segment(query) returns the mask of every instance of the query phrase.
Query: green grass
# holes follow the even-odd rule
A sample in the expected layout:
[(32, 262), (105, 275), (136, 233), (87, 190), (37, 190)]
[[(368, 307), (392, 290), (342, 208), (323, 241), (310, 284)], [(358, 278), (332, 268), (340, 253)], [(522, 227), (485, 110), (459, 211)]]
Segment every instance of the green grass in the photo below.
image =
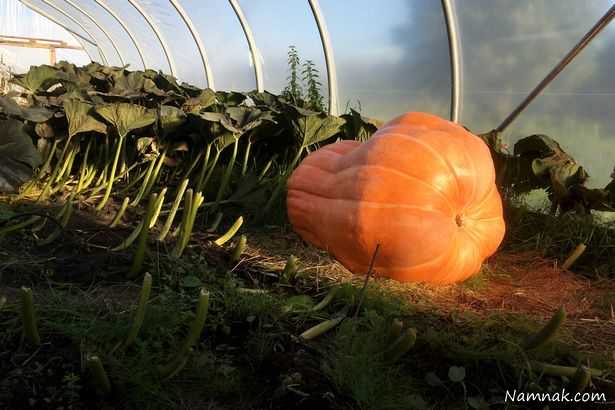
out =
[[(438, 306), (421, 291), (423, 287), (400, 287), (387, 280), (369, 281), (360, 311), (354, 319), (356, 303), (361, 299), (362, 280), (340, 283), (321, 280), (318, 291), (306, 268), (317, 261), (301, 260), (306, 251), (287, 239), (287, 229), (268, 230), (273, 242), (280, 237), (284, 247), (273, 261), (252, 264), (247, 258), (234, 271), (228, 259), (233, 247), (211, 249), (205, 246), (190, 246), (182, 258), (169, 257), (164, 244), (152, 244), (145, 264), (155, 282), (142, 326), (134, 344), (128, 349), (113, 349), (129, 332), (137, 304), (141, 277), (133, 283), (102, 275), (108, 267), (102, 265), (89, 283), (62, 280), (61, 265), (51, 268), (44, 254), (29, 255), (33, 245), (26, 234), (19, 234), (0, 251), (7, 258), (1, 268), (11, 284), (32, 286), (43, 350), (37, 352), (20, 341), (21, 331), (16, 300), (5, 287), (9, 301), (0, 312), (0, 322), (6, 331), (0, 335), (0, 364), (9, 370), (0, 379), (0, 402), (11, 408), (23, 397), (67, 408), (87, 408), (121, 402), (129, 409), (205, 408), (228, 409), (294, 408), (349, 409), (464, 409), (482, 403), (497, 403), (508, 388), (549, 390), (565, 386), (566, 380), (527, 373), (525, 365), (527, 358), (572, 366), (589, 359), (594, 367), (610, 369), (613, 364), (606, 352), (579, 353), (568, 329), (560, 333), (555, 343), (525, 354), (519, 347), (527, 335), (539, 330), (543, 322), (529, 316), (509, 313), (477, 314)], [(192, 323), (198, 291), (202, 286), (210, 292), (210, 307), (204, 331), (183, 371), (164, 383), (157, 375), (157, 367), (172, 358)], [(393, 318), (418, 331), (416, 345), (396, 363), (385, 362), (382, 353), (391, 343), (386, 336)], [(81, 371), (80, 355), (98, 354), (108, 372), (114, 390), (109, 397), (96, 397), (89, 373)], [(339, 326), (307, 343), (297, 338), (303, 331), (331, 317), (346, 307), (350, 314)], [(460, 291), (482, 291), (498, 273), (486, 267), (480, 274), (460, 285)], [(279, 277), (289, 253), (299, 255), (299, 274), (290, 281)], [(334, 284), (340, 286), (332, 302), (320, 312), (311, 311)], [(553, 246), (563, 240), (555, 226), (539, 237), (527, 235), (542, 246), (550, 235)], [(520, 214), (526, 224), (518, 229), (530, 229), (534, 213)], [(507, 243), (508, 247), (529, 249), (537, 244)]]

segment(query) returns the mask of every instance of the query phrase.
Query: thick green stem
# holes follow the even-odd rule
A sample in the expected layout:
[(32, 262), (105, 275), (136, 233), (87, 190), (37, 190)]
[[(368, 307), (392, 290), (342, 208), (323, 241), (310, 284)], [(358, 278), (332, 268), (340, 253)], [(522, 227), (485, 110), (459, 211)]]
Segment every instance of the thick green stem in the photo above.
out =
[(267, 163), (260, 173), (258, 179), (259, 182), (262, 181), (266, 174), (270, 168), (276, 156), (274, 155)]
[(83, 189), (82, 187), (85, 180), (87, 176), (89, 152), (90, 152), (91, 147), (93, 139), (89, 139), (86, 148), (82, 162), (80, 168), (79, 175), (79, 179), (76, 191), (79, 192)]
[(144, 179), (138, 192), (134, 200), (131, 204), (133, 207), (139, 204), (144, 194), (146, 189), (149, 184), (149, 181), (151, 177), (157, 162), (157, 157), (156, 159), (151, 160), (147, 169)]
[(158, 195), (158, 198), (156, 203), (155, 206), (153, 214), (151, 217), (149, 225), (149, 229), (152, 229), (155, 225), (156, 224), (163, 206), (164, 204), (164, 200), (166, 195), (167, 189), (165, 186)]
[(54, 140), (51, 147), (47, 157), (44, 163), (40, 169), (36, 179), (40, 179), (47, 173), (52, 160), (56, 151), (59, 139), (54, 139)]
[(23, 287), (20, 289), (21, 309), (21, 316), (23, 327), (23, 331), (24, 339), (29, 343), (35, 346), (39, 346), (41, 342), (36, 322), (32, 291), (30, 288)]
[(233, 263), (238, 263), (241, 257), (246, 248), (247, 242), (247, 238), (245, 235), (241, 235), (233, 251), (233, 253), (231, 257), (231, 262)]
[(252, 143), (251, 142), (250, 138), (248, 138), (248, 139), (244, 153), (241, 175), (244, 176), (246, 175), (247, 171), (250, 153)]
[(212, 161), (208, 168), (208, 172), (203, 181), (202, 184), (197, 185), (196, 190), (198, 192), (204, 192), (205, 189), (214, 171), (219, 159), (220, 155), (220, 151), (216, 150), (216, 152)]
[[(564, 377), (573, 378), (577, 372), (578, 368), (577, 367), (556, 365), (535, 361), (533, 361), (530, 363), (532, 371), (539, 372), (551, 376), (557, 376)], [(601, 370), (592, 368), (585, 368), (591, 377), (598, 377), (602, 376), (603, 372)]]
[(134, 343), (141, 328), (144, 320), (146, 309), (146, 305), (149, 298), (151, 292), (152, 282), (152, 277), (150, 273), (145, 273), (144, 277), (139, 301), (134, 319), (129, 333), (124, 343), (124, 347), (128, 347)]
[[(199, 192), (197, 192), (189, 206), (187, 203), (188, 208), (188, 212), (185, 213), (186, 217), (183, 222), (179, 239), (174, 250), (173, 256), (180, 257), (188, 244), (190, 239), (197, 213), (199, 208), (202, 204), (204, 200), (203, 195)], [(185, 197), (188, 198), (188, 195)]]
[(207, 145), (203, 162), (197, 181), (195, 189), (198, 191), (196, 192), (202, 192), (202, 190), (209, 163), (211, 148), (211, 143)]
[(178, 190), (173, 204), (166, 221), (158, 237), (158, 241), (164, 241), (169, 232), (176, 215), (178, 209), (187, 187), (189, 183), (189, 179), (185, 178), (181, 183)]
[(58, 160), (41, 193), (39, 196), (38, 201), (43, 200), (47, 197), (48, 192), (56, 178), (61, 168), (65, 166), (66, 154), (70, 144), (71, 140), (70, 136), (69, 136)]
[(196, 314), (195, 318), (191, 326), (190, 330), (177, 355), (169, 364), (159, 367), (159, 374), (164, 379), (175, 372), (176, 370), (184, 360), (190, 353), (191, 349), (200, 337), (206, 320), (209, 306), (209, 293), (203, 287), (200, 291)]
[(281, 276), (281, 282), (288, 283), (292, 282), (295, 277), (298, 270), (297, 263), (298, 259), (295, 255), (290, 255), (287, 259), (286, 264)]
[(162, 153), (158, 159), (156, 166), (154, 169), (152, 174), (147, 183), (147, 185), (143, 194), (143, 196), (147, 197), (158, 180), (161, 168), (164, 163), (164, 161), (166, 157), (166, 150), (162, 152)]
[(118, 225), (128, 206), (130, 201), (130, 197), (125, 197), (120, 208), (116, 214), (114, 218), (110, 224), (110, 227), (113, 228), (117, 226)]
[(72, 215), (73, 209), (72, 203), (76, 194), (76, 191), (73, 191), (61, 209), (56, 216), (59, 221), (60, 226), (55, 230), (45, 239), (38, 242), (38, 245), (41, 246), (47, 245), (53, 242), (60, 236), (62, 232), (68, 225), (69, 220)]
[(211, 225), (207, 230), (209, 232), (215, 232), (218, 228), (221, 222), (223, 217), (223, 213), (221, 212), (217, 212)]
[(24, 228), (34, 224), (35, 223), (41, 219), (41, 218), (37, 216), (33, 216), (22, 222), (7, 226), (0, 228), (0, 239), (1, 239), (7, 234)]
[(526, 350), (535, 349), (545, 345), (554, 339), (559, 329), (565, 320), (566, 316), (565, 308), (561, 307), (553, 316), (547, 324), (538, 332), (526, 339), (522, 346)]
[(231, 176), (232, 172), (236, 159), (238, 150), (239, 140), (237, 137), (233, 145), (233, 150), (232, 154), (231, 159), (227, 166), (220, 185), (215, 199), (217, 204), (223, 197), (230, 181)]
[(331, 288), (331, 289), (323, 299), (323, 300), (312, 308), (312, 311), (319, 311), (323, 309), (329, 305), (334, 299), (336, 294), (339, 289), (338, 285)]
[(136, 240), (140, 233), (144, 224), (144, 223), (143, 219), (135, 228), (127, 238), (114, 248), (111, 248), (111, 251), (115, 252), (126, 249), (132, 245), (132, 243)]
[(149, 231), (149, 226), (157, 204), (158, 194), (154, 193), (150, 197), (139, 235), (138, 239), (139, 239), (131, 267), (128, 276), (130, 278), (134, 277), (141, 271), (145, 256)]
[(119, 135), (117, 146), (112, 164), (108, 181), (103, 198), (99, 204), (95, 209), (99, 211), (103, 209), (107, 202), (111, 194), (116, 171), (125, 136)]
[(227, 232), (214, 241), (215, 245), (221, 246), (231, 239), (239, 229), (243, 223), (243, 218), (244, 217), (240, 216), (229, 229)]
[(404, 355), (414, 346), (416, 341), (417, 335), (416, 329), (412, 328), (409, 328), (398, 338), (395, 341), (389, 348), (384, 351), (384, 360), (390, 363), (393, 363), (400, 359)]
[(184, 175), (183, 179), (188, 179), (193, 171), (196, 167), (201, 157), (202, 153), (203, 152), (198, 152), (195, 158), (190, 165), (188, 169)]
[(305, 340), (310, 340), (315, 338), (332, 329), (341, 323), (346, 317), (347, 311), (344, 311), (335, 317), (329, 320), (324, 321), (316, 325), (302, 333), (299, 337)]
[(86, 365), (91, 374), (93, 378), (94, 385), (99, 395), (108, 395), (111, 391), (111, 386), (110, 381), (102, 363), (98, 356), (89, 356), (86, 360)]
[(58, 183), (63, 180), (66, 174), (70, 175), (75, 156), (77, 155), (78, 149), (78, 144), (77, 144), (69, 150), (67, 154), (66, 158), (63, 162), (63, 164), (53, 182)]
[(286, 182), (286, 176), (282, 175), (279, 180), (274, 189), (271, 195), (262, 210), (261, 217), (268, 215), (271, 209), (278, 199), (278, 198), (282, 192)]

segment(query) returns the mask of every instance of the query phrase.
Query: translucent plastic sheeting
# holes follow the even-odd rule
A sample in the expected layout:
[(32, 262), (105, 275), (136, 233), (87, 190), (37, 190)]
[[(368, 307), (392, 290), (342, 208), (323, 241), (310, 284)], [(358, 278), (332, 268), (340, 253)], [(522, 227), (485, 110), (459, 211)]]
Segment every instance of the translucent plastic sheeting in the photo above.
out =
[[(204, 44), (212, 69), (216, 88), (222, 90), (229, 90), (248, 91), (256, 88), (256, 82), (249, 47), (238, 19), (231, 7), (228, 0), (209, 0), (204, 2), (182, 1), (183, 7), (193, 21)], [(204, 70), (198, 54), (189, 55), (182, 52), (182, 58), (189, 58), (190, 75), (187, 81), (198, 84), (203, 84)]]
[[(161, 45), (157, 39), (155, 34), (146, 21), (132, 5), (126, 0), (97, 0), (101, 3), (108, 6), (120, 19), (134, 36), (142, 50), (147, 67), (156, 70), (161, 70), (165, 73), (170, 74), (170, 68)], [(109, 12), (94, 0), (87, 0), (87, 4), (95, 4), (99, 14), (113, 18)], [(132, 69), (142, 69), (141, 60), (138, 58), (129, 61)], [(190, 47), (191, 44), (179, 44), (174, 44), (175, 47)], [(134, 45), (130, 40), (125, 46), (134, 50)], [(116, 22), (119, 26), (126, 36), (129, 36), (117, 21)]]
[(108, 64), (113, 65), (120, 65), (120, 59), (109, 41), (104, 35), (92, 22), (62, 1), (54, 0), (29, 0), (26, 2), (46, 11), (50, 15), (64, 19), (64, 21), (71, 21), (72, 25), (81, 28), (80, 32), (85, 32), (88, 38), (93, 38), (103, 52)]
[[(152, 19), (154, 24), (160, 31), (161, 40), (167, 44), (170, 59), (174, 62), (176, 72), (175, 75), (183, 81), (204, 88), (208, 85), (206, 80), (196, 44), (188, 29), (175, 9), (168, 0), (163, 1), (143, 0), (136, 0), (138, 3)], [(195, 22), (205, 25), (210, 23), (210, 18), (200, 19), (193, 15), (188, 16)], [(184, 8), (191, 3), (196, 5), (200, 9), (208, 2), (182, 1)], [(167, 64), (165, 72), (169, 73), (169, 65)], [(211, 18), (211, 24), (218, 17)], [(206, 45), (209, 42), (204, 39)]]
[(406, 111), (428, 111), (448, 118), (450, 99), (450, 74), (448, 50), (448, 43), (441, 4), (437, 1), (409, 0), (390, 0), (386, 2), (377, 2), (370, 0), (355, 0), (351, 2), (341, 2), (337, 0), (320, 0), (332, 40), (337, 67), (340, 97), (340, 111), (344, 112), (347, 106), (360, 109), (364, 115), (375, 117), (386, 121)]
[[(287, 61), (287, 53), (290, 45), (294, 45), (297, 49), (302, 63), (310, 59), (320, 73), (321, 93), (327, 101), (328, 88), (324, 54), (317, 26), (308, 2), (304, 0), (288, 0), (284, 1), (272, 0), (244, 0), (239, 2), (250, 25), (254, 34), (259, 56), (263, 64), (264, 85), (266, 90), (279, 94), (286, 86), (289, 73)], [(330, 29), (331, 25), (327, 18), (327, 23)]]
[[(1, 34), (15, 36), (44, 38), (64, 41), (70, 45), (79, 46), (83, 45), (76, 41), (74, 37), (64, 29), (46, 18), (36, 13), (14, 0), (0, 0), (0, 20)], [(24, 72), (32, 65), (49, 64), (49, 51), (44, 49), (29, 49), (20, 47), (0, 46), (0, 53), (4, 62), (17, 72)], [(56, 56), (58, 61), (63, 60), (73, 61), (79, 64), (87, 64), (89, 59), (85, 51), (65, 49), (58, 49)], [(60, 21), (80, 33), (80, 29), (64, 19), (59, 18)], [(87, 47), (89, 53), (93, 56), (97, 56), (97, 50), (92, 47)]]
[[(464, 84), (461, 122), (478, 133), (494, 129), (583, 36), (612, 5), (612, 0), (597, 0), (582, 2), (575, 0), (561, 0), (556, 3), (551, 1), (523, 0), (512, 2), (505, 0), (464, 0), (457, 3), (462, 47)], [(615, 76), (615, 27), (611, 26), (604, 30), (507, 129), (504, 136), (511, 145), (522, 137), (537, 133), (549, 135), (561, 143), (563, 148), (587, 168), (591, 176), (591, 185), (604, 186), (608, 181), (615, 159)]]

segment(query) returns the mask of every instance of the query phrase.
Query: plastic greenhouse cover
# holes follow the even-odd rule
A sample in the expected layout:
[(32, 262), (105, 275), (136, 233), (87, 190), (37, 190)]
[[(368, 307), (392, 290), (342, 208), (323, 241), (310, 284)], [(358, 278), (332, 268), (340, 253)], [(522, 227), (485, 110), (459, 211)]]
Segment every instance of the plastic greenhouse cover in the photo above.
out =
[[(287, 84), (287, 47), (295, 45), (302, 61), (311, 60), (320, 73), (322, 94), (328, 96), (327, 67), (319, 31), (308, 0), (236, 0), (253, 35), (255, 48), (253, 56), (238, 17), (229, 0), (174, 0), (185, 12), (184, 19), (170, 0), (0, 0), (1, 34), (55, 38), (77, 45), (76, 37), (57, 25), (62, 25), (97, 44), (110, 64), (120, 65), (120, 58), (133, 69), (143, 69), (141, 54), (147, 67), (169, 73), (173, 66), (177, 78), (201, 87), (209, 84), (195, 36), (201, 41), (217, 90), (248, 90), (256, 88), (255, 62), (262, 65), (262, 81), (265, 89), (277, 93)], [(352, 4), (335, 0), (312, 1), (319, 4), (328, 30), (335, 59), (339, 91), (338, 106), (341, 113), (349, 107), (359, 109), (366, 115), (386, 120), (406, 111), (417, 110), (448, 116), (451, 93), (451, 81), (447, 33), (441, 2), (417, 0), (389, 0), (385, 2), (353, 0)], [(461, 122), (477, 133), (494, 129), (602, 15), (613, 4), (612, 0), (595, 0), (583, 2), (576, 0), (451, 0), (459, 33), (461, 65)], [(588, 166), (594, 185), (607, 183), (615, 147), (611, 140), (615, 135), (615, 80), (615, 26), (611, 25), (588, 46), (506, 131), (508, 142), (533, 133), (551, 134), (577, 159)], [(18, 71), (24, 71), (29, 65), (47, 63), (46, 51), (0, 47), (3, 57)], [(60, 49), (58, 58), (81, 64), (90, 61), (83, 52)], [(55, 24), (26, 8), (26, 4), (35, 6), (54, 18)], [(96, 48), (81, 40), (94, 60), (101, 60)], [(184, 21), (187, 17), (195, 29), (192, 34)], [(57, 10), (70, 14), (70, 19)]]

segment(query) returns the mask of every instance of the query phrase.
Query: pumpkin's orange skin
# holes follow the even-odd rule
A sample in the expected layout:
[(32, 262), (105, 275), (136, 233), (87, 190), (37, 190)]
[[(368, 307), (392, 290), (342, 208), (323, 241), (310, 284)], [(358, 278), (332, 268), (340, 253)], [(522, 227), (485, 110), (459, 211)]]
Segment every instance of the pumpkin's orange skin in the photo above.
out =
[(328, 145), (308, 155), (293, 173), (288, 182), (287, 208), (290, 221), (297, 233), (308, 242), (329, 252), (354, 274), (365, 274), (377, 244), (381, 246), (374, 269), (376, 274), (405, 282), (426, 282), (444, 284), (461, 281), (478, 272), (484, 260), (495, 252), (502, 240), (505, 232), (501, 199), (495, 184), (495, 170), (489, 150), (483, 141), (460, 126), (433, 115), (422, 113), (407, 113), (385, 124), (366, 143), (343, 141)]

